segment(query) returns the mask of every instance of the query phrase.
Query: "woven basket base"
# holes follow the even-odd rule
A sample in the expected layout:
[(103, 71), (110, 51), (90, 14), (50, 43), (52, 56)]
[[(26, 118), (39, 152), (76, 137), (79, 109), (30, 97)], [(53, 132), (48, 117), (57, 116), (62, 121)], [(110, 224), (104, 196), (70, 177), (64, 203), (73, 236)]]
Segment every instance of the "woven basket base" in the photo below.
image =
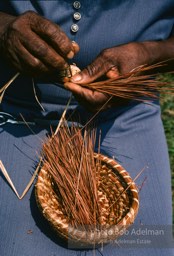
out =
[(95, 245), (106, 243), (119, 237), (133, 222), (138, 212), (139, 204), (137, 187), (125, 169), (118, 163), (114, 160), (99, 154), (95, 154), (95, 159), (100, 158), (102, 166), (103, 179), (105, 183), (105, 188), (109, 188), (108, 192), (102, 190), (102, 187), (99, 188), (99, 199), (103, 205), (101, 217), (105, 224), (98, 227), (82, 227), (74, 228), (69, 224), (70, 222), (66, 216), (64, 216), (58, 196), (55, 192), (53, 182), (48, 171), (43, 168), (40, 170), (35, 188), (36, 200), (39, 208), (44, 216), (49, 222), (59, 236), (72, 243), (77, 243), (83, 245)]

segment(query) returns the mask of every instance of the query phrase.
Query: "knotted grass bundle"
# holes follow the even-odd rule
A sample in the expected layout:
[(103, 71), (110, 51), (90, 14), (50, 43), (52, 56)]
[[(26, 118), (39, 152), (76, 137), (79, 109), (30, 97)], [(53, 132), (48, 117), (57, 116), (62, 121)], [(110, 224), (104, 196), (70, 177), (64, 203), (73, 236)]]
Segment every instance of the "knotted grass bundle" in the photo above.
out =
[(43, 146), (43, 165), (40, 171), (36, 185), (36, 197), (39, 208), (45, 217), (56, 231), (58, 235), (70, 242), (80, 245), (95, 245), (109, 242), (111, 240), (115, 240), (121, 233), (126, 228), (133, 222), (137, 214), (139, 205), (137, 188), (134, 182), (124, 168), (114, 160), (102, 155), (99, 153), (94, 153), (95, 139), (96, 135), (94, 130), (91, 131), (87, 130), (82, 134), (81, 130), (73, 124), (70, 128), (66, 122), (65, 122), (56, 135), (50, 136)]

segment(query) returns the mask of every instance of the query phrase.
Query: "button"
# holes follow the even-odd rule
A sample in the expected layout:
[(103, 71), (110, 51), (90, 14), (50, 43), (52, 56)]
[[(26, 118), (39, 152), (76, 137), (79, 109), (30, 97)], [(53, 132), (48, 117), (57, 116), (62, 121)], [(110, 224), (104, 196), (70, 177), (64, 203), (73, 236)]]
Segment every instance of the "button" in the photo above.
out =
[(78, 1), (76, 1), (73, 3), (73, 7), (76, 9), (80, 9), (81, 5), (82, 4)]
[(71, 29), (72, 32), (77, 32), (79, 30), (79, 26), (76, 24), (72, 24)]
[(79, 12), (75, 12), (73, 15), (74, 19), (76, 20), (80, 20), (81, 18), (81, 14)]

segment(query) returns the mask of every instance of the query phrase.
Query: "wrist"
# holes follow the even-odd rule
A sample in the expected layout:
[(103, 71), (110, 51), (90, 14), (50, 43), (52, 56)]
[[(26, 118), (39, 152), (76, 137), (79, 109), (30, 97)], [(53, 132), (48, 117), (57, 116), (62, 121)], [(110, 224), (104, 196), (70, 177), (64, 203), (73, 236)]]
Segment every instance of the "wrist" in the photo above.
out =
[(148, 41), (140, 43), (143, 45), (143, 46), (148, 55), (149, 63), (147, 64), (152, 64), (163, 61), (166, 61), (170, 59), (174, 58), (174, 37), (172, 37), (166, 40), (158, 41)]

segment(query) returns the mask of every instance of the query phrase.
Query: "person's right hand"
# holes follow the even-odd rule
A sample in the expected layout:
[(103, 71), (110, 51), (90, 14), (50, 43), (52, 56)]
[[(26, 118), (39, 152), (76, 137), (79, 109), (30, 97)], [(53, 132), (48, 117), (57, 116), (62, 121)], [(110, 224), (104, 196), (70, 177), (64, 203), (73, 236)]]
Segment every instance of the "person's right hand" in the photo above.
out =
[(78, 51), (79, 47), (76, 43), (72, 42), (60, 28), (59, 26), (48, 20), (40, 16), (32, 11), (28, 11), (18, 17), (14, 17), (7, 15), (6, 19), (10, 22), (6, 22), (3, 28), (3, 32), (0, 36), (0, 50), (3, 54), (14, 67), (20, 72), (26, 73), (33, 76), (42, 75), (54, 73), (63, 70), (67, 67), (67, 59), (71, 59)]

